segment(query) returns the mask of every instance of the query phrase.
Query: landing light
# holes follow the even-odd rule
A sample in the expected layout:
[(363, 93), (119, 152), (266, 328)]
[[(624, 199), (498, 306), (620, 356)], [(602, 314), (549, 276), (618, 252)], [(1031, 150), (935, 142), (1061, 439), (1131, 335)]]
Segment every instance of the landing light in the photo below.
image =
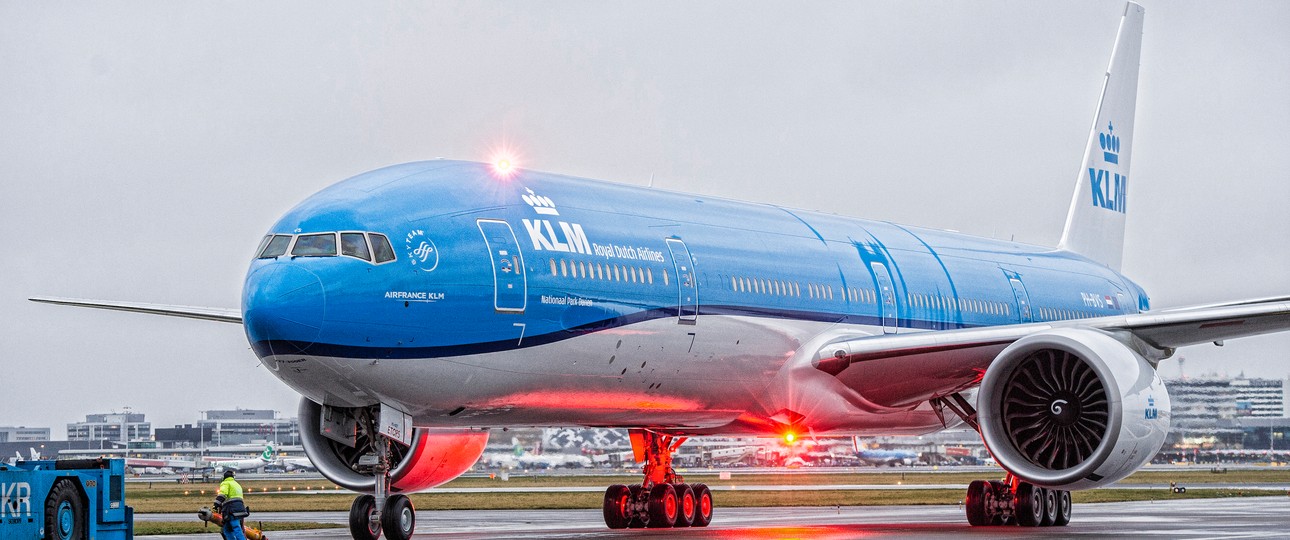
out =
[(794, 443), (796, 439), (796, 435), (792, 432), (788, 432), (783, 435), (783, 437), (786, 443), (790, 445)]

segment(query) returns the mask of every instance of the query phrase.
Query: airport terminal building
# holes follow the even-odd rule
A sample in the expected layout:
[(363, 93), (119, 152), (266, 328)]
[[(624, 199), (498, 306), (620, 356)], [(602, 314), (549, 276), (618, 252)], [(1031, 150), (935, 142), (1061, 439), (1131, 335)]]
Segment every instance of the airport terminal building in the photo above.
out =
[(23, 426), (14, 427), (8, 426), (0, 426), (0, 443), (21, 442), (42, 442), (49, 441), (51, 436), (51, 428), (31, 428)]

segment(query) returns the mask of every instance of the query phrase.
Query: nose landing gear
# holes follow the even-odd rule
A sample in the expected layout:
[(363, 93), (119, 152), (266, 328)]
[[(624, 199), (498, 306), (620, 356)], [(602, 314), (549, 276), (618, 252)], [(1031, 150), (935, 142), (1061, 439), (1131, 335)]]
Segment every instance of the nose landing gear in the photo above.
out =
[(672, 455), (686, 439), (634, 428), (629, 432), (637, 459), (645, 461), (643, 483), (637, 486), (611, 485), (605, 492), (603, 513), (606, 524), (610, 529), (637, 528), (705, 527), (710, 523), (713, 511), (712, 496), (706, 484), (686, 484), (672, 467)]
[(369, 443), (377, 458), (373, 468), (375, 484), (374, 494), (361, 494), (353, 501), (349, 515), (349, 527), (352, 537), (356, 540), (378, 540), (383, 532), (388, 540), (410, 540), (415, 529), (415, 509), (407, 496), (400, 494), (389, 494), (391, 466), (390, 468), (391, 440), (379, 434), (371, 416), (365, 414), (358, 423), (359, 429), (367, 431)]

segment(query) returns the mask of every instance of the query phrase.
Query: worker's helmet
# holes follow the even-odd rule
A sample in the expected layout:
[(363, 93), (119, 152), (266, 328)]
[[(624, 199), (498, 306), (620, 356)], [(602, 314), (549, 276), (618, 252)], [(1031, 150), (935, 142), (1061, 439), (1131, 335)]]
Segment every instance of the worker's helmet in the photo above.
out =
[(224, 479), (232, 478), (236, 475), (235, 474), (233, 470), (226, 470), (223, 474)]

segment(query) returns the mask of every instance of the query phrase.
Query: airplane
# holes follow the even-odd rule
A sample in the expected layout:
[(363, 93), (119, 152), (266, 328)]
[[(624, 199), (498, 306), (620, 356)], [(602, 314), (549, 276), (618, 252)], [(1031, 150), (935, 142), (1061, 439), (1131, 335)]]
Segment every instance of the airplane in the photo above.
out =
[(238, 471), (259, 469), (267, 465), (271, 465), (275, 463), (275, 451), (273, 443), (266, 444), (261, 454), (254, 458), (242, 459), (203, 458), (206, 466), (213, 467), (216, 472), (222, 472), (226, 470), (233, 470)]
[(856, 456), (861, 460), (872, 465), (903, 466), (911, 466), (920, 459), (920, 453), (906, 450), (891, 450), (876, 448), (871, 448), (866, 444), (861, 442), (858, 437), (853, 437), (852, 446)]
[(292, 470), (303, 469), (312, 470), (315, 468), (311, 461), (306, 457), (290, 457), (283, 455), (278, 455), (274, 461), (276, 465), (280, 466), (289, 471)]
[[(17, 462), (26, 460), (19, 451), (15, 451), (15, 458), (7, 458), (7, 465), (13, 466)], [(41, 459), (41, 454), (33, 447), (29, 447), (30, 457), (30, 461), (37, 461)]]
[(963, 505), (970, 525), (1064, 526), (1071, 518), (1070, 491), (1101, 487), (1127, 476), (1157, 453), (1169, 429), (1171, 402), (1155, 367), (1180, 347), (1290, 329), (1290, 295), (1153, 311), (1146, 290), (1121, 273), (1144, 9), (1128, 2), (1121, 19), (1060, 242), (1052, 248), (782, 207), (622, 185), (524, 169), (514, 164), (435, 160), (390, 166), (349, 178), (308, 197), (280, 218), (261, 241), (245, 277), (240, 309), (41, 297), (33, 301), (240, 324), (264, 367), (302, 396), (299, 409), (304, 449), (322, 475), (358, 494), (350, 510), (350, 534), (363, 540), (410, 538), (416, 516), (405, 494), (441, 485), (469, 469), (483, 453), (491, 428), (573, 426), (626, 428), (644, 476), (639, 484), (608, 486), (602, 510), (608, 528), (707, 526), (713, 517), (713, 497), (706, 485), (686, 483), (672, 466), (672, 455), (689, 436), (920, 435), (964, 424), (978, 431), (1006, 478), (971, 482)]
[(551, 453), (552, 454), (530, 452), (522, 447), (518, 438), (512, 438), (513, 451), (508, 453), (485, 453), (480, 460), (489, 466), (507, 469), (543, 469), (566, 468), (585, 468), (593, 466), (592, 458), (577, 454)]

